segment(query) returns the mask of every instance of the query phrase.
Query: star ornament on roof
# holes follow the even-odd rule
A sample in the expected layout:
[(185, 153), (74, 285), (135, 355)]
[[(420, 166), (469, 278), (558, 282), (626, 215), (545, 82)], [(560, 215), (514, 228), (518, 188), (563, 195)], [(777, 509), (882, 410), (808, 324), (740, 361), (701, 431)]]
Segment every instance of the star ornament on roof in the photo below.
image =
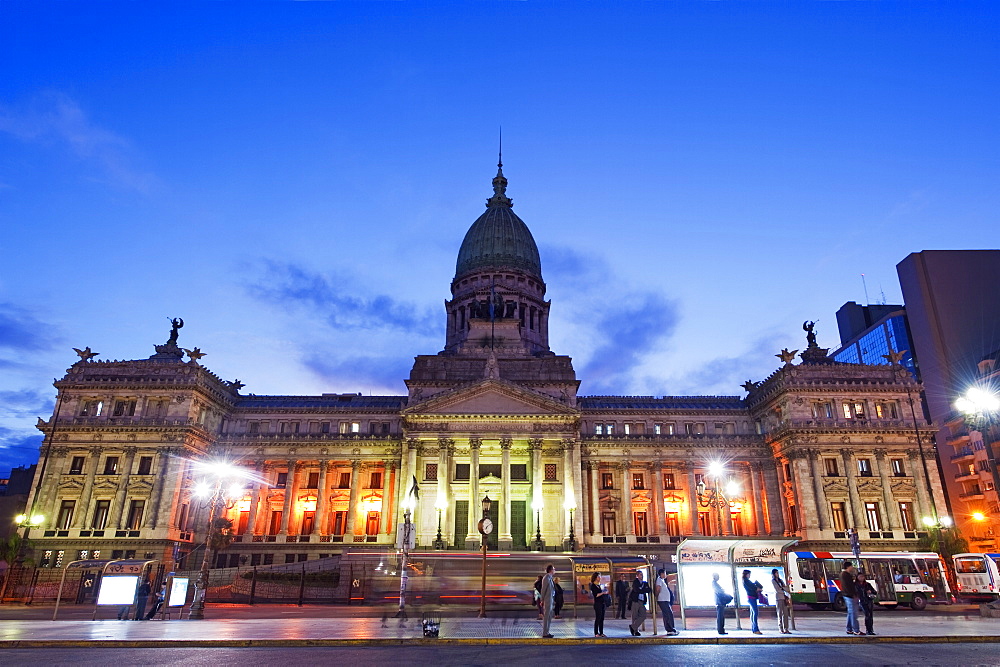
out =
[(794, 350), (790, 351), (785, 347), (780, 353), (775, 355), (778, 358), (786, 364), (790, 364), (794, 359), (799, 350)]
[(195, 347), (195, 348), (191, 350), (184, 348), (184, 352), (188, 355), (191, 360), (196, 362), (205, 356), (206, 356), (206, 353), (201, 352), (199, 347)]
[(755, 389), (757, 385), (754, 381), (748, 379), (748, 380), (740, 386), (748, 393)]
[(74, 350), (79, 356), (82, 361), (88, 361), (94, 357), (98, 356), (101, 353), (95, 352), (94, 353), (88, 345), (82, 350), (77, 348), (73, 348)]
[(887, 360), (890, 364), (895, 365), (899, 364), (901, 360), (904, 356), (907, 351), (908, 350), (894, 351), (890, 349), (889, 353), (881, 356)]

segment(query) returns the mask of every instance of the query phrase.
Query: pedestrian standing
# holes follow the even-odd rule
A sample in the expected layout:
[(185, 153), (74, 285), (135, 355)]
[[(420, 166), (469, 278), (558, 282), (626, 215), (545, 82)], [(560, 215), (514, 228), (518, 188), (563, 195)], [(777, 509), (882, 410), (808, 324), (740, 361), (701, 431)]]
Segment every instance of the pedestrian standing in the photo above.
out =
[(626, 575), (623, 573), (619, 575), (619, 579), (615, 584), (615, 596), (618, 604), (618, 608), (616, 618), (621, 619), (626, 619), (626, 610), (629, 591), (629, 586), (626, 580)]
[(679, 634), (675, 627), (672, 611), (672, 606), (675, 601), (674, 595), (666, 579), (666, 574), (664, 569), (657, 570), (657, 579), (655, 583), (654, 592), (659, 609), (660, 609), (665, 629), (668, 635), (675, 635)]
[(555, 592), (555, 584), (553, 576), (554, 568), (553, 564), (548, 564), (541, 585), (541, 595), (543, 615), (542, 623), (543, 638), (554, 638), (550, 631), (550, 625), (554, 614)]
[(135, 614), (133, 620), (138, 621), (144, 620), (146, 604), (151, 590), (150, 582), (144, 578), (140, 584), (137, 593)]
[(775, 593), (775, 602), (777, 610), (779, 629), (782, 634), (790, 634), (789, 623), (790, 615), (791, 599), (787, 585), (780, 575), (780, 571), (776, 568), (772, 570), (772, 583)]
[(646, 603), (647, 597), (651, 592), (649, 583), (643, 580), (643, 573), (641, 569), (637, 569), (629, 595), (629, 603), (631, 606), (631, 622), (629, 628), (633, 636), (642, 636), (638, 630), (639, 626), (644, 623), (646, 616)]
[(847, 606), (847, 621), (846, 632), (850, 635), (857, 635), (861, 634), (858, 618), (859, 604), (857, 599), (856, 578), (856, 571), (852, 561), (845, 561), (843, 569), (840, 576), (840, 584), (841, 594)]
[(543, 575), (539, 575), (536, 579), (534, 586), (533, 603), (538, 613), (538, 619), (541, 620), (543, 616), (541, 592)]
[(725, 630), (725, 608), (729, 603), (733, 601), (733, 597), (724, 591), (719, 583), (719, 573), (713, 573), (712, 578), (712, 585), (715, 596), (717, 615), (717, 634), (724, 635), (728, 634)]
[(742, 585), (747, 597), (747, 601), (750, 612), (751, 629), (753, 634), (762, 634), (759, 628), (758, 620), (759, 612), (758, 605), (760, 601), (760, 593), (763, 587), (759, 582), (750, 580), (751, 571), (745, 568), (742, 573)]
[(560, 577), (554, 577), (554, 618), (561, 619), (561, 611), (564, 605), (564, 592), (560, 584)]
[(609, 604), (609, 593), (605, 592), (599, 584), (599, 580), (600, 576), (598, 572), (593, 572), (590, 583), (590, 591), (594, 601), (593, 603), (595, 612), (594, 633), (594, 637), (605, 637), (604, 630), (604, 622), (606, 609)]
[[(873, 630), (873, 616), (874, 606), (878, 604), (878, 593), (867, 579), (864, 573), (858, 572), (856, 579), (857, 598), (864, 613), (865, 621), (866, 635), (873, 636), (876, 634)], [(859, 632), (856, 634), (863, 634)]]

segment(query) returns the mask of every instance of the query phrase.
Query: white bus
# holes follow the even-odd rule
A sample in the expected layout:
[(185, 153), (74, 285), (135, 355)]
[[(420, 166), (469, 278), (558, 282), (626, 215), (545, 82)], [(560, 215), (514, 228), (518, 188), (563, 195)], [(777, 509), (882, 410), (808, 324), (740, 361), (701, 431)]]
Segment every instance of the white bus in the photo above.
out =
[(954, 569), (957, 583), (957, 595), (968, 600), (976, 600), (991, 601), (1000, 598), (1000, 553), (964, 553), (953, 556)]
[(816, 552), (792, 551), (787, 553), (788, 565), (786, 570), (794, 602), (808, 604), (814, 609), (824, 609), (829, 606), (838, 611), (846, 610), (846, 603), (841, 595), (839, 579), (845, 560), (852, 561), (859, 571), (863, 571), (878, 593), (880, 604), (889, 607), (907, 605), (916, 610), (923, 610), (928, 603), (951, 603), (951, 592), (946, 579), (944, 564), (937, 553), (903, 552), (862, 552), (860, 562), (849, 552)]

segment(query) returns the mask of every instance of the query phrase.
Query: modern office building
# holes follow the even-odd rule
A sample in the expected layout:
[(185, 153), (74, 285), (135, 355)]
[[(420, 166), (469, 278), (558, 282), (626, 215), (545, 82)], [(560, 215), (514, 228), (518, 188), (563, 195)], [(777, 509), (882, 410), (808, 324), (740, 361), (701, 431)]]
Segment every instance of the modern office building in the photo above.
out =
[(880, 304), (863, 306), (851, 301), (844, 304), (837, 312), (837, 320), (842, 345), (829, 356), (843, 363), (884, 364), (890, 350), (904, 353), (899, 362), (912, 373), (915, 379), (919, 379), (917, 363), (909, 333), (905, 308), (901, 305), (892, 305)]
[(950, 459), (951, 447), (944, 446), (952, 436), (948, 424), (955, 416), (954, 403), (968, 388), (981, 380), (980, 363), (1000, 348), (1000, 250), (925, 250), (908, 256), (896, 266), (902, 290), (911, 339), (923, 385), (930, 418), (940, 429), (937, 440), (942, 468), (957, 523), (965, 535), (975, 535), (981, 528), (963, 508), (962, 495), (967, 492), (958, 476), (965, 462)]
[(32, 510), (47, 517), (33, 536), (41, 562), (53, 567), (80, 557), (148, 556), (181, 563), (204, 539), (208, 509), (194, 492), (208, 461), (225, 457), (254, 475), (232, 491), (224, 512), (233, 523), (234, 543), (220, 554), (216, 565), (286, 563), (337, 554), (345, 548), (393, 549), (406, 507), (411, 507), (418, 547), (457, 549), (478, 546), (481, 497), (492, 498), (490, 546), (507, 550), (560, 549), (653, 554), (667, 562), (684, 536), (715, 535), (798, 536), (806, 548), (846, 550), (846, 529), (858, 528), (869, 549), (913, 549), (922, 535), (921, 516), (935, 515), (944, 498), (930, 444), (934, 427), (905, 409), (922, 388), (898, 362), (869, 365), (834, 362), (809, 333), (804, 353), (781, 351), (782, 365), (763, 381), (745, 383), (746, 396), (580, 396), (572, 359), (549, 350), (549, 302), (536, 243), (526, 225), (513, 211), (505, 177), (498, 171), (485, 212), (472, 224), (461, 245), (442, 324), (442, 351), (417, 357), (401, 395), (328, 394), (305, 396), (246, 395), (240, 382), (223, 380), (202, 365), (203, 351), (179, 347), (180, 319), (149, 359), (98, 362), (88, 347), (55, 385), (58, 393), (53, 417), (39, 422), (45, 473)]

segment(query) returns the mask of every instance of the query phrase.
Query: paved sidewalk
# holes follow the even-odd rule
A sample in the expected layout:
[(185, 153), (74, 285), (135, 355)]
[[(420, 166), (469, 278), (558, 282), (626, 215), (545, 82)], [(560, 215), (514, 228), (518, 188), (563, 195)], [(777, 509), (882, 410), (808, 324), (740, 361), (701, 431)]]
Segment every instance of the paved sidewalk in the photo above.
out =
[(961, 615), (893, 618), (892, 612), (877, 616), (875, 637), (856, 637), (845, 634), (844, 616), (831, 614), (797, 619), (797, 630), (791, 635), (778, 634), (773, 618), (762, 619), (763, 635), (753, 635), (746, 629), (736, 631), (734, 619), (727, 619), (728, 636), (719, 636), (714, 630), (714, 618), (702, 617), (688, 618), (688, 629), (673, 637), (664, 636), (661, 624), (655, 637), (649, 620), (642, 637), (630, 637), (626, 621), (606, 620), (607, 639), (593, 638), (591, 618), (553, 620), (554, 640), (541, 639), (540, 621), (522, 618), (442, 618), (439, 639), (424, 639), (419, 618), (412, 618), (402, 625), (394, 618), (319, 618), (170, 620), (141, 622), (108, 620), (33, 621), (5, 620), (0, 626), (0, 648), (65, 647), (263, 646), (313, 646), (457, 643), (467, 644), (578, 643), (582, 642), (639, 644), (643, 643), (718, 644), (900, 642), (1000, 642), (1000, 620)]

